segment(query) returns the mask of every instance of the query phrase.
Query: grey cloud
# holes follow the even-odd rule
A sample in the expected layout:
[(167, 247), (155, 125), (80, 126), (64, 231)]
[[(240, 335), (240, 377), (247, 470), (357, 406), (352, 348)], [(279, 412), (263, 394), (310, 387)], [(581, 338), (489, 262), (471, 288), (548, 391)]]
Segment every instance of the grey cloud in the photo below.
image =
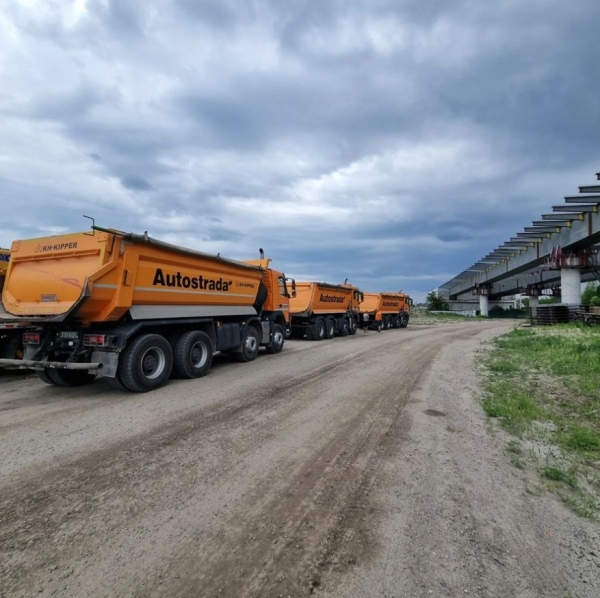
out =
[(68, 89), (50, 91), (35, 98), (30, 102), (18, 107), (15, 113), (28, 115), (32, 118), (36, 118), (61, 122), (72, 122), (85, 117), (88, 112), (96, 106), (100, 106), (108, 101), (114, 101), (115, 94), (88, 83), (83, 83)]
[(245, 8), (242, 3), (231, 3), (221, 0), (205, 0), (201, 2), (193, 0), (176, 0), (175, 5), (186, 17), (191, 17), (218, 27), (229, 28), (236, 22), (238, 13)]
[(457, 273), (583, 183), (581, 172), (598, 169), (600, 63), (595, 59), (600, 5), (577, 0), (566, 5), (558, 0), (534, 3), (418, 0), (330, 1), (318, 2), (261, 0), (251, 3), (179, 0), (174, 3), (91, 0), (76, 20), (66, 1), (34, 12), (16, 4), (6, 10), (18, 33), (13, 47), (0, 38), (0, 51), (8, 57), (0, 67), (0, 74), (11, 94), (0, 94), (0, 116), (6, 120), (0, 150), (10, 160), (0, 164), (0, 194), (13, 205), (35, 204), (36, 219), (28, 223), (21, 210), (9, 209), (1, 230), (14, 229), (16, 236), (33, 235), (44, 226), (82, 228), (80, 214), (90, 212), (105, 224), (167, 236), (241, 257), (261, 246), (272, 247), (282, 268), (340, 281), (347, 276), (372, 286), (413, 274), (415, 289), (423, 293), (440, 282), (434, 276)]
[(208, 226), (207, 231), (207, 238), (213, 241), (238, 241), (242, 239), (244, 235), (238, 231), (237, 231), (220, 226)]
[(142, 177), (135, 175), (128, 175), (121, 178), (121, 184), (126, 188), (135, 191), (147, 191), (152, 189), (152, 185), (148, 181)]

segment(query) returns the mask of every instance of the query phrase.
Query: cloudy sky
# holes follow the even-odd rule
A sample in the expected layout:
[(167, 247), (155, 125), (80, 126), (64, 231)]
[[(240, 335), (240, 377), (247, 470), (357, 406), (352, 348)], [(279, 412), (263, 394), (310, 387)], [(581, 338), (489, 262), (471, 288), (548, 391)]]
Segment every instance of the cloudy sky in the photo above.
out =
[(583, 184), (591, 183), (600, 167), (600, 2), (589, 0), (438, 0), (0, 0), (0, 245), (9, 247), (11, 240), (85, 230), (84, 213), (95, 217), (98, 225), (148, 233), (154, 237), (238, 259), (253, 258), (261, 246), (290, 277), (339, 282), (347, 277), (365, 290), (404, 290), (421, 300), (428, 291), (451, 278)]

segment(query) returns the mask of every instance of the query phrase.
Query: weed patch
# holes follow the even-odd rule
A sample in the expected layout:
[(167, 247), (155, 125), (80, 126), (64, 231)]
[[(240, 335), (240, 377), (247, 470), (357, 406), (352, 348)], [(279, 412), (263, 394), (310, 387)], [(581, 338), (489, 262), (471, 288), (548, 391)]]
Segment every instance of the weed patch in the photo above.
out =
[[(546, 487), (558, 494), (565, 503), (581, 516), (592, 517), (598, 515), (600, 490), (599, 476), (600, 460), (600, 331), (576, 325), (561, 325), (556, 327), (518, 328), (496, 339), (488, 352), (480, 357), (480, 367), (483, 383), (482, 406), (487, 416), (499, 422), (500, 426), (521, 440), (511, 441), (507, 447), (511, 463), (518, 468), (532, 467), (537, 470)], [(522, 441), (535, 448), (524, 454)]]
[(600, 449), (600, 434), (594, 430), (579, 426), (573, 426), (562, 435), (562, 445), (572, 450), (586, 454), (590, 454), (597, 453)]

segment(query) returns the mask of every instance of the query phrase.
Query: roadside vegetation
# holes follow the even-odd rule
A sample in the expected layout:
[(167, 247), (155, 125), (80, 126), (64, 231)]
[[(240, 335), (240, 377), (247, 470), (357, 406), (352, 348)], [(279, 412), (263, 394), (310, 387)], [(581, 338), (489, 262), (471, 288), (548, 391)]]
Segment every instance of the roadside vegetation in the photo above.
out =
[(487, 415), (516, 438), (507, 445), (507, 451), (514, 466), (520, 469), (536, 469), (540, 482), (529, 489), (533, 491), (545, 488), (554, 492), (578, 514), (587, 517), (597, 517), (600, 511), (600, 330), (579, 325), (562, 325), (553, 327), (517, 328), (495, 340), (490, 351), (484, 354), (480, 362), (484, 391), (481, 404)]
[(416, 306), (411, 308), (410, 317), (410, 325), (428, 324), (432, 324), (444, 322), (464, 322), (468, 320), (472, 320), (473, 318), (466, 317), (463, 315), (447, 311), (435, 312), (430, 311), (428, 308)]
[(582, 293), (582, 305), (596, 307), (600, 306), (600, 284), (597, 282), (589, 282)]

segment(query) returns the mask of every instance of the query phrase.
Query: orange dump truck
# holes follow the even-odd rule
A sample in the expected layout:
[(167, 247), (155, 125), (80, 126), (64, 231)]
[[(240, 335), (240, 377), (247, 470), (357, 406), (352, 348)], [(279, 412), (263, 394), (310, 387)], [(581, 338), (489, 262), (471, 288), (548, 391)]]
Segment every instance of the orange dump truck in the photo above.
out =
[(360, 304), (360, 314), (362, 319), (364, 313), (369, 313), (369, 325), (372, 329), (381, 326), (382, 329), (397, 328), (404, 328), (408, 325), (412, 300), (409, 296), (403, 293), (364, 293), (363, 299)]
[[(90, 232), (14, 242), (2, 297), (0, 321), (11, 322), (25, 321), (37, 327), (24, 334), (25, 354), (21, 366), (36, 369), (41, 379), (48, 384), (71, 386), (89, 383), (97, 376), (104, 376), (112, 386), (124, 390), (143, 392), (160, 387), (170, 377), (197, 378), (207, 374), (215, 351), (232, 352), (239, 361), (253, 361), (262, 345), (271, 353), (281, 352), (289, 325), (288, 282), (283, 274), (269, 268), (269, 259), (243, 263), (164, 243), (148, 237), (94, 226)], [(0, 359), (0, 367), (20, 365), (15, 360)]]
[(358, 311), (361, 294), (358, 289), (348, 284), (336, 285), (314, 282), (299, 282), (295, 286), (296, 290), (295, 297), (290, 298), (291, 328), (291, 334), (293, 338), (301, 338), (306, 335), (309, 339), (316, 340), (331, 338), (336, 334), (343, 336), (350, 334), (355, 334), (358, 326)]

